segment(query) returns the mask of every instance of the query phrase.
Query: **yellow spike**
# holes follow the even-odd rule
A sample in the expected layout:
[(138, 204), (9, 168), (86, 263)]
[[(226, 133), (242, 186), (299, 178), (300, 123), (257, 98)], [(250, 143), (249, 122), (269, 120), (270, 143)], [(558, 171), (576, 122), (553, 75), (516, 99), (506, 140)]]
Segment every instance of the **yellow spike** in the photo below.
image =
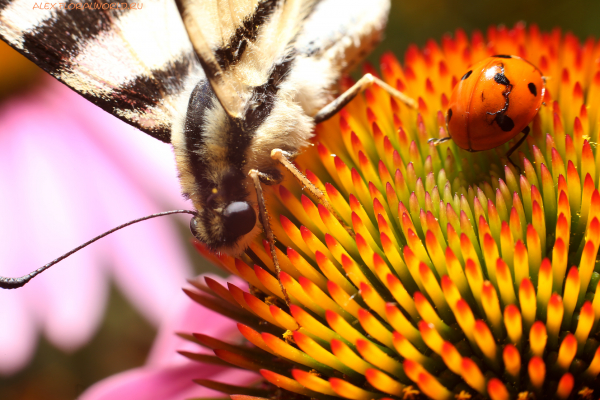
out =
[(365, 283), (369, 284), (370, 283), (368, 279), (363, 272), (357, 263), (349, 257), (343, 254), (342, 259), (342, 264), (347, 277), (350, 279), (355, 286), (360, 288), (361, 283)]
[(366, 361), (355, 353), (347, 344), (339, 340), (333, 339), (330, 344), (333, 354), (343, 363), (357, 372), (363, 375), (365, 374), (367, 369), (375, 367)]
[[(396, 350), (400, 355), (406, 359), (412, 360), (422, 365), (426, 368), (436, 368), (439, 363), (435, 362), (430, 358), (426, 356), (417, 349), (410, 340), (397, 331), (393, 333), (394, 345)], [(423, 349), (427, 349), (425, 343), (423, 343)], [(420, 333), (419, 336), (420, 339)]]
[(354, 293), (357, 291), (354, 285), (348, 281), (344, 275), (340, 271), (330, 260), (326, 255), (318, 251), (315, 255), (317, 263), (321, 271), (329, 280), (334, 282), (338, 285), (345, 291), (348, 293)]
[(367, 380), (372, 386), (381, 391), (387, 394), (398, 396), (402, 395), (405, 385), (398, 382), (382, 372), (376, 369), (370, 369), (366, 371), (366, 376)]
[(438, 354), (441, 354), (442, 349), (444, 340), (440, 335), (433, 324), (421, 320), (418, 325), (423, 339), (429, 348)]
[(317, 304), (322, 308), (331, 310), (339, 314), (346, 319), (350, 319), (351, 315), (345, 310), (332, 300), (332, 298), (330, 297), (311, 281), (304, 277), (300, 277), (298, 282), (301, 286), (305, 293)]
[(261, 318), (266, 321), (274, 325), (282, 328), (287, 329), (287, 328), (279, 323), (272, 315), (270, 311), (269, 306), (255, 296), (249, 293), (244, 292), (243, 295), (246, 302), (253, 312)]
[(300, 200), (299, 200), (284, 186), (280, 185), (279, 190), (275, 190), (277, 197), (280, 201), (287, 209), (291, 215), (292, 215), (303, 225), (307, 226), (310, 230), (317, 231), (318, 226), (315, 223), (311, 218), (306, 212)]
[(277, 322), (281, 326), (283, 326), (286, 330), (293, 331), (298, 330), (300, 327), (294, 318), (278, 307), (274, 305), (270, 305), (269, 310), (272, 316)]
[(448, 304), (446, 301), (441, 288), (434, 274), (425, 263), (420, 263), (419, 269), (422, 281), (427, 293), (434, 303), (438, 312), (443, 319), (450, 322), (453, 320), (453, 316)]
[(418, 258), (414, 254), (412, 250), (411, 250), (409, 246), (404, 246), (403, 251), (405, 261), (409, 271), (413, 279), (417, 285), (420, 291), (425, 291), (423, 284), (420, 277), (419, 270), (419, 266), (420, 262)]
[(401, 379), (405, 380), (406, 376), (400, 363), (393, 358), (389, 356), (372, 343), (366, 340), (362, 340), (358, 339), (356, 343), (357, 350), (366, 361), (387, 372)]
[(496, 263), (496, 268), (498, 284), (502, 301), (505, 306), (509, 304), (517, 304), (516, 295), (514, 289), (514, 285), (509, 268), (503, 260), (499, 258)]
[(314, 232), (327, 232), (327, 226), (323, 222), (320, 216), (319, 210), (315, 205), (308, 197), (303, 194), (301, 197), (301, 203), (304, 210), (309, 218), (318, 230), (318, 231), (311, 229)]
[(474, 333), (475, 339), (480, 349), (490, 364), (495, 370), (499, 370), (499, 362), (498, 351), (497, 346), (495, 342), (494, 337), (486, 324), (482, 320), (478, 320), (475, 322), (475, 326)]
[(235, 262), (235, 266), (241, 277), (245, 280), (252, 285), (256, 287), (268, 295), (275, 295), (275, 293), (267, 289), (263, 283), (259, 280), (255, 273), (254, 269), (249, 266), (244, 262), (236, 258)]
[(300, 226), (300, 232), (303, 240), (309, 248), (311, 253), (313, 254), (317, 252), (321, 252), (329, 258), (334, 260), (334, 258), (323, 242), (310, 230), (304, 226)]
[(358, 255), (358, 250), (355, 241), (337, 219), (322, 204), (318, 204), (318, 211), (320, 218), (323, 222), (326, 227), (325, 233), (326, 232), (330, 234), (343, 245), (346, 250), (347, 250), (354, 256)]
[(463, 357), (462, 362), (461, 368), (462, 372), (461, 375), (466, 382), (474, 389), (478, 391), (479, 393), (484, 394), (486, 393), (486, 379), (477, 365), (477, 364), (467, 357)]
[(408, 244), (415, 255), (420, 261), (425, 263), (429, 268), (434, 269), (433, 263), (431, 261), (427, 252), (420, 239), (417, 235), (413, 230), (409, 229), (407, 232), (407, 238)]
[(464, 270), (459, 260), (455, 255), (453, 250), (449, 247), (447, 247), (445, 253), (445, 258), (448, 271), (451, 279), (458, 289), (463, 297), (468, 298), (472, 298), (471, 294), (465, 274)]
[(261, 335), (267, 346), (279, 356), (317, 370), (324, 373), (329, 374), (333, 373), (333, 369), (317, 361), (305, 353), (288, 344), (284, 341), (269, 333), (263, 332)]
[(462, 371), (462, 357), (458, 351), (451, 343), (446, 341), (442, 347), (442, 351), (441, 355), (444, 362), (451, 371), (458, 375), (460, 375)]
[(444, 255), (444, 251), (438, 240), (435, 235), (431, 230), (427, 230), (426, 235), (426, 243), (428, 252), (431, 259), (436, 269), (438, 276), (442, 276), (448, 274), (447, 270)]
[(393, 344), (392, 333), (368, 311), (364, 309), (359, 309), (358, 316), (361, 325), (366, 332), (371, 336), (388, 347), (389, 348), (393, 348)]
[(264, 293), (272, 293), (281, 299), (284, 299), (283, 293), (281, 289), (280, 285), (276, 278), (257, 265), (254, 266), (254, 271), (258, 279), (267, 290), (268, 291)]
[(281, 282), (289, 296), (292, 303), (304, 306), (317, 314), (323, 316), (325, 310), (316, 303), (307, 295), (297, 281), (292, 278), (292, 277), (284, 272), (283, 271), (280, 275)]
[(403, 364), (406, 373), (409, 378), (418, 385), (420, 390), (427, 396), (436, 400), (450, 400), (454, 398), (451, 392), (443, 386), (428, 372), (419, 364), (411, 360), (405, 360)]
[(354, 298), (359, 292), (355, 292), (352, 296), (345, 291), (338, 285), (335, 282), (331, 281), (328, 284), (329, 292), (331, 296), (336, 303), (350, 314), (356, 318), (357, 318), (360, 307)]
[(384, 252), (389, 262), (392, 266), (398, 275), (406, 285), (416, 290), (416, 284), (411, 276), (407, 266), (402, 259), (398, 250), (393, 244), (391, 240), (385, 233), (381, 233), (380, 238)]
[(495, 335), (499, 339), (503, 337), (502, 320), (502, 314), (498, 297), (495, 288), (489, 281), (484, 281), (482, 287), (482, 294), (481, 299), (487, 320), (491, 325)]
[(326, 318), (328, 323), (332, 329), (350, 343), (356, 343), (356, 341), (360, 339), (367, 340), (367, 338), (354, 328), (346, 321), (340, 316), (331, 311), (326, 311)]
[[(314, 259), (314, 254), (304, 241), (301, 234), (300, 229), (286, 217), (282, 215), (280, 217), (280, 222), (285, 235), (281, 235), (277, 232), (274, 232), (280, 241), (282, 237), (287, 236), (290, 241), (290, 246), (304, 254)], [(273, 229), (275, 230), (274, 225), (273, 224)]]
[(531, 351), (534, 356), (542, 357), (546, 346), (547, 340), (547, 332), (544, 323), (540, 321), (536, 321), (533, 325), (530, 331), (530, 335), (529, 339), (530, 343)]
[(497, 246), (491, 234), (485, 234), (482, 244), (484, 257), (486, 266), (486, 270), (490, 280), (495, 287), (498, 288), (497, 273), (497, 261), (499, 258), (499, 254)]
[[(346, 341), (342, 337), (313, 317), (312, 315), (305, 311), (300, 307), (292, 304), (290, 307), (290, 312), (299, 325), (309, 333), (315, 337), (317, 337), (327, 342), (334, 340)], [(350, 344), (348, 341), (346, 344)]]
[(456, 334), (437, 314), (435, 310), (426, 298), (419, 292), (415, 292), (414, 297), (416, 307), (423, 320), (434, 325), (439, 334), (443, 336), (447, 340), (456, 339)]
[(482, 290), (483, 278), (481, 273), (481, 269), (477, 267), (477, 264), (473, 260), (469, 258), (466, 262), (465, 270), (468, 282), (472, 293), (476, 303), (479, 308), (483, 311), (482, 300)]
[(326, 350), (308, 336), (296, 330), (293, 334), (294, 340), (300, 349), (317, 361), (345, 374), (358, 378), (359, 374), (356, 373), (344, 364), (332, 354)]
[(356, 400), (371, 400), (375, 398), (379, 397), (376, 393), (364, 390), (350, 383), (343, 379), (335, 378), (330, 378), (329, 381), (333, 390), (340, 396), (346, 398)]
[(274, 385), (295, 393), (297, 393), (306, 396), (313, 396), (315, 393), (309, 390), (294, 380), (285, 376), (276, 373), (265, 369), (260, 370), (260, 372), (263, 377), (268, 381)]
[(320, 378), (313, 373), (306, 371), (298, 369), (292, 369), (292, 375), (297, 382), (308, 389), (320, 393), (331, 396), (336, 396), (336, 392), (331, 388), (331, 384), (327, 381)]
[(506, 330), (511, 342), (515, 345), (520, 348), (522, 334), (523, 332), (521, 315), (518, 308), (513, 304), (512, 304), (505, 307), (504, 314), (504, 319)]
[(524, 278), (521, 282), (519, 289), (519, 300), (520, 308), (522, 313), (524, 329), (525, 334), (528, 334), (529, 330), (531, 326), (535, 320), (536, 314), (536, 305), (535, 290), (531, 282), (528, 278)]
[(529, 263), (527, 249), (522, 241), (517, 241), (514, 248), (514, 259), (513, 263), (514, 267), (513, 270), (514, 282), (511, 283), (515, 289), (518, 289), (523, 279), (528, 278), (530, 274), (529, 271)]
[(585, 370), (583, 374), (586, 378), (591, 380), (596, 378), (600, 372), (600, 347), (598, 347), (591, 362), (590, 363), (589, 367)]
[(578, 344), (578, 355), (581, 355), (584, 349), (586, 342), (588, 338), (593, 324), (594, 318), (594, 311), (591, 302), (586, 301), (581, 308), (579, 319), (577, 325), (575, 332), (575, 336), (577, 340)]
[(391, 274), (392, 272), (383, 258), (377, 254), (373, 254), (373, 264), (375, 272), (380, 281), (385, 285), (387, 280), (387, 276)]
[(557, 358), (556, 363), (558, 367), (562, 372), (566, 372), (569, 368), (572, 362), (576, 355), (577, 351), (577, 341), (575, 337), (572, 333), (568, 333), (563, 340), (560, 346)]
[(514, 382), (518, 381), (521, 367), (521, 356), (519, 350), (515, 346), (511, 344), (507, 344), (504, 348), (503, 353), (503, 359), (506, 372), (511, 377)]
[(577, 303), (580, 288), (580, 284), (579, 273), (577, 267), (573, 266), (570, 269), (564, 284), (564, 292), (563, 296), (564, 312), (562, 328), (566, 330), (570, 329), (571, 325), (571, 321), (573, 316), (573, 312)]
[[(369, 215), (373, 215), (372, 202), (368, 193), (365, 195), (368, 196), (365, 200), (369, 203), (366, 203), (369, 214), (368, 214), (364, 206), (363, 200), (359, 201), (356, 197), (351, 195), (349, 198), (349, 201), (352, 212), (357, 215), (363, 223), (371, 235), (372, 236), (378, 236), (378, 230), (372, 222)], [(364, 183), (361, 183), (365, 190)], [(362, 182), (362, 179), (359, 180)]]
[[(326, 290), (327, 286), (327, 279), (301, 256), (297, 251), (291, 248), (287, 248), (287, 254), (290, 261), (294, 267), (301, 275), (309, 279), (323, 290)], [(299, 278), (293, 275), (291, 275), (296, 279)]]

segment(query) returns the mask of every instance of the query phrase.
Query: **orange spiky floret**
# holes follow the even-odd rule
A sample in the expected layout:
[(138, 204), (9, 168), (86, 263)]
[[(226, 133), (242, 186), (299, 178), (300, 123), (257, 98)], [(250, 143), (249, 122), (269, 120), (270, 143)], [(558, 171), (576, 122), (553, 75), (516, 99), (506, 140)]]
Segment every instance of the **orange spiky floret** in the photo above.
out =
[[(198, 340), (215, 351), (216, 356), (239, 367), (260, 370), (261, 384), (240, 391), (241, 397), (347, 399), (420, 398), (446, 399), (485, 396), (496, 399), (526, 398), (531, 392), (539, 398), (574, 398), (600, 392), (600, 346), (600, 275), (596, 263), (600, 240), (600, 155), (596, 147), (600, 130), (600, 63), (600, 44), (589, 40), (582, 44), (571, 34), (547, 33), (519, 24), (513, 28), (491, 27), (486, 38), (476, 31), (470, 40), (464, 32), (444, 36), (440, 45), (430, 40), (423, 50), (411, 45), (402, 64), (389, 52), (381, 60), (382, 80), (418, 100), (418, 112), (407, 108), (374, 85), (337, 115), (316, 128), (315, 146), (296, 158), (296, 165), (325, 193), (332, 209), (302, 193), (302, 187), (288, 174), (282, 184), (264, 188), (278, 249), (281, 285), (286, 289), (290, 303), (286, 304), (270, 254), (259, 237), (241, 261), (222, 255), (213, 259), (250, 284), (249, 293), (231, 283), (227, 288), (207, 278), (203, 293), (188, 292), (193, 299), (240, 322), (239, 329), (252, 347), (232, 346), (219, 341)], [(487, 152), (469, 153), (448, 142), (435, 146), (427, 140), (447, 135), (444, 117), (451, 90), (471, 64), (493, 54), (518, 54), (539, 67), (547, 78), (545, 103), (531, 124), (531, 133), (516, 154), (517, 168), (504, 157), (512, 142)], [(232, 393), (233, 387), (202, 380), (198, 383)]]

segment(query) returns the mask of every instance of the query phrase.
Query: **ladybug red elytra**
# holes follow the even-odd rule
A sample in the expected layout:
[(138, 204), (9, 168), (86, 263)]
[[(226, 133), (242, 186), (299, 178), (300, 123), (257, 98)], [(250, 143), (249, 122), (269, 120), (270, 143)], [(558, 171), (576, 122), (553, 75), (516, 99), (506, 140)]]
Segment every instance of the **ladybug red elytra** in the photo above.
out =
[[(529, 124), (534, 118), (542, 104), (545, 91), (544, 79), (540, 70), (531, 63), (520, 57), (508, 55), (496, 55), (487, 58), (473, 65), (469, 71), (465, 73), (454, 89), (450, 100), (446, 118), (449, 136), (460, 147), (471, 152), (487, 150), (503, 145), (522, 131), (525, 135), (506, 153), (510, 161), (510, 155), (525, 139), (529, 132)], [(437, 139), (438, 143), (449, 139), (448, 138)]]

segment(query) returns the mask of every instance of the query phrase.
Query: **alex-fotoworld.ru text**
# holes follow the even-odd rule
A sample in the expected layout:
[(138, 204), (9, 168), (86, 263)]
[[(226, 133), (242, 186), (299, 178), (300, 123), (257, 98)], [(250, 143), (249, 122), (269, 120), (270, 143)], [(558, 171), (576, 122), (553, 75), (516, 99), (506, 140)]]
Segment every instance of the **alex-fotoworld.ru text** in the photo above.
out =
[(61, 10), (83, 10), (88, 9), (92, 10), (127, 9), (143, 9), (143, 3), (121, 3), (117, 2), (107, 3), (90, 2), (82, 3), (68, 3), (64, 2), (48, 3), (39, 2), (41, 3), (34, 3), (33, 9), (48, 10), (54, 9)]

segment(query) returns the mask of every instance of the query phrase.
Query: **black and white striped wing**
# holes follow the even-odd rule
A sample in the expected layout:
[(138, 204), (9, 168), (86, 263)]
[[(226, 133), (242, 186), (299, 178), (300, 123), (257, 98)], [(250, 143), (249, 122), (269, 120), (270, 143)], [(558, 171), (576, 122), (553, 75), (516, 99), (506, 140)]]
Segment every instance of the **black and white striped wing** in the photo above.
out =
[(304, 20), (313, 10), (319, 0), (175, 0), (180, 12), (191, 41), (213, 90), (225, 110), (232, 118), (242, 118), (255, 89), (267, 84), (276, 65), (294, 57), (294, 43), (302, 28)]
[(189, 94), (185, 89), (195, 86), (188, 81), (198, 82), (204, 75), (191, 44), (175, 3), (169, 0), (145, 0), (137, 4), (138, 8), (111, 9), (109, 3), (99, 0), (59, 3), (52, 9), (34, 8), (35, 2), (31, 0), (0, 0), (0, 38), (46, 71), (101, 108), (154, 137), (165, 142), (170, 142), (171, 129), (176, 118), (184, 112)]

